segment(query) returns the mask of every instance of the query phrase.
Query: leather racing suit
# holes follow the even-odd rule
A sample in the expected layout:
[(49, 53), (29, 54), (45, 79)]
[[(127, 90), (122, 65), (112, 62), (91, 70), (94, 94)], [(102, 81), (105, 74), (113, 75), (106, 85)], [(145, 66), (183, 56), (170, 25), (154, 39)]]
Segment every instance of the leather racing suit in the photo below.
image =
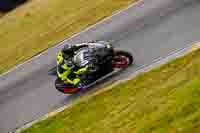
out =
[(66, 83), (69, 83), (75, 85), (76, 85), (83, 82), (80, 81), (84, 80), (85, 81), (89, 76), (87, 75), (92, 75), (93, 80), (94, 79), (99, 77), (98, 76), (103, 72), (99, 71), (102, 67), (103, 66), (99, 65), (99, 62), (103, 62), (100, 60), (106, 60), (99, 58), (99, 54), (100, 52), (102, 56), (102, 50), (104, 55), (105, 52), (106, 54), (110, 52), (106, 51), (106, 47), (107, 48), (111, 47), (111, 45), (107, 43), (103, 42), (103, 43), (90, 42), (88, 43), (83, 43), (71, 45), (66, 45), (57, 55), (57, 73), (59, 78)]

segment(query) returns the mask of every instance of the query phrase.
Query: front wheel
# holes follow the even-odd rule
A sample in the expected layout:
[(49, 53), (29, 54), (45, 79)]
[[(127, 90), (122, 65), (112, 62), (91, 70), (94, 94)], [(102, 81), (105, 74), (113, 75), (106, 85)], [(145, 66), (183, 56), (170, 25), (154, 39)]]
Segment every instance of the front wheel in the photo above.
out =
[(80, 90), (81, 89), (76, 86), (69, 83), (69, 84), (64, 83), (60, 78), (57, 78), (55, 81), (55, 88), (59, 91), (65, 94), (72, 94), (76, 93), (80, 91)]
[(126, 68), (132, 64), (133, 64), (134, 60), (133, 56), (128, 52), (124, 51), (115, 51), (115, 54), (113, 60), (113, 67), (116, 68)]

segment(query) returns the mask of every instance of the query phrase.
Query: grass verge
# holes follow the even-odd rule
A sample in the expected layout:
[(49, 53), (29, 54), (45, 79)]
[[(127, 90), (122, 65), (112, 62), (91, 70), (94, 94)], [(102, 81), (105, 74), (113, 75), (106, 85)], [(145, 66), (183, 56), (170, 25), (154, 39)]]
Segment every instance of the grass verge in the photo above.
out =
[(0, 18), (4, 15), (2, 14), (4, 13), (0, 12)]
[(131, 133), (129, 132), (142, 133), (195, 133), (200, 132), (200, 58), (200, 50), (197, 50), (187, 55), (146, 73), (140, 75), (133, 79), (112, 88), (113, 89), (106, 90), (91, 97), (87, 97), (79, 100), (76, 104), (70, 107), (66, 110), (55, 116), (40, 122), (27, 130), (23, 131), (23, 133), (81, 133), (123, 133)]
[(111, 15), (116, 11), (126, 7), (130, 4), (138, 0), (67, 0), (30, 0), (29, 2), (13, 11), (1, 17), (0, 22), (0, 40), (1, 44), (0, 51), (0, 74), (10, 69), (16, 65), (23, 62), (28, 59), (50, 47), (67, 37), (69, 37), (76, 33), (101, 20)]

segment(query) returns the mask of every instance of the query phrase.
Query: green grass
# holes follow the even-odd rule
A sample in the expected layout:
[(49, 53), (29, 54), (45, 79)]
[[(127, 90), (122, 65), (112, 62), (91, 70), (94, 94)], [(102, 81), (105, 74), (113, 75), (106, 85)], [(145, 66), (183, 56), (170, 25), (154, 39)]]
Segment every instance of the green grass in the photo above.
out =
[(149, 72), (141, 74), (135, 78), (112, 88), (113, 89), (107, 89), (93, 96), (84, 97), (78, 100), (78, 102), (71, 106), (66, 110), (55, 116), (41, 122), (40, 122), (29, 129), (24, 131), (23, 133), (199, 133), (200, 131), (200, 49), (185, 56), (153, 70)]
[(121, 9), (138, 0), (66, 0), (30, 0), (26, 4), (7, 14), (0, 18), (0, 43), (1, 41), (0, 50), (0, 74), (10, 69), (16, 65), (23, 62), (28, 59), (61, 41), (62, 40), (67, 37), (69, 37), (76, 33), (101, 20), (111, 15), (115, 12)]
[(0, 12), (0, 18), (4, 15), (2, 14), (4, 13)]

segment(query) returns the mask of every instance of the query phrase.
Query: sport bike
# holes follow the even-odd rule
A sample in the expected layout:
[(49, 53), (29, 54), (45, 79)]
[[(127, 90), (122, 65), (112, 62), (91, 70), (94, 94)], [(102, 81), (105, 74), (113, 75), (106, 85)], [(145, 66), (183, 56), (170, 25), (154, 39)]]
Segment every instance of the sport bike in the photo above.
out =
[(116, 70), (122, 70), (127, 68), (131, 65), (133, 64), (134, 59), (132, 55), (128, 52), (127, 51), (117, 50), (111, 46), (106, 47), (113, 50), (108, 50), (112, 52), (113, 53), (108, 55), (112, 55), (107, 63), (108, 64), (110, 64), (111, 67), (106, 66), (108, 65), (103, 64), (102, 65), (102, 71), (98, 72), (100, 73), (95, 75), (99, 75), (92, 79), (83, 80), (83, 82), (85, 81), (89, 81), (91, 82), (86, 82), (82, 84), (75, 85), (68, 83), (66, 83), (63, 81), (57, 76), (57, 79), (55, 81), (55, 88), (59, 91), (65, 94), (71, 94), (79, 92), (83, 89), (89, 88), (92, 85), (96, 83), (96, 81), (103, 80), (105, 76), (106, 78), (108, 75)]

